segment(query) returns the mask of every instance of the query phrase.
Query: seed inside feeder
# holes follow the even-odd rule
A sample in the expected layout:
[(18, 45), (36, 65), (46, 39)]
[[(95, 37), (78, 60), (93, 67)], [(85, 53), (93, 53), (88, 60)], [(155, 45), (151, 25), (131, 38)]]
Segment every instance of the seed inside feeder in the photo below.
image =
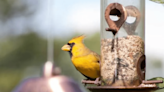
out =
[(140, 83), (139, 75), (137, 74), (136, 63), (141, 56), (144, 55), (144, 42), (139, 36), (133, 35), (128, 35), (130, 36), (120, 38), (112, 39), (102, 39), (101, 42), (101, 56), (102, 54), (101, 61), (101, 75), (103, 75), (102, 79), (102, 83), (105, 85), (110, 85), (114, 86), (115, 85), (119, 86), (134, 85), (139, 85)]

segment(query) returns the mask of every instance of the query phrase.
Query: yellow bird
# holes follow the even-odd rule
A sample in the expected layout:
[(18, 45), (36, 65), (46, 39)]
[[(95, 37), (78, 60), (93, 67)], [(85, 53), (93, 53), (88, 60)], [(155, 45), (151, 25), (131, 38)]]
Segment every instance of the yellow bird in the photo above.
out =
[(63, 51), (68, 51), (71, 57), (72, 62), (77, 70), (90, 80), (94, 80), (100, 76), (100, 66), (99, 62), (100, 60), (100, 56), (96, 53), (87, 48), (83, 43), (83, 39), (86, 37), (83, 35), (81, 36), (79, 36), (72, 39), (65, 45), (62, 48)]

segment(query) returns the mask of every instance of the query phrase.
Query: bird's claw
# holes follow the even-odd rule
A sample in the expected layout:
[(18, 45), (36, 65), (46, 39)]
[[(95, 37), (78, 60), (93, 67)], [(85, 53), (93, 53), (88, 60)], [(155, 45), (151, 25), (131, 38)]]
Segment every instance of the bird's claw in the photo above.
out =
[(96, 79), (94, 82), (95, 85), (100, 86), (101, 84), (100, 78), (99, 77), (97, 78)]
[(100, 78), (96, 78), (96, 79), (97, 80), (93, 81), (86, 79), (85, 81), (85, 79), (81, 81), (84, 85), (85, 86), (88, 84), (94, 84), (98, 86), (102, 85), (101, 84)]

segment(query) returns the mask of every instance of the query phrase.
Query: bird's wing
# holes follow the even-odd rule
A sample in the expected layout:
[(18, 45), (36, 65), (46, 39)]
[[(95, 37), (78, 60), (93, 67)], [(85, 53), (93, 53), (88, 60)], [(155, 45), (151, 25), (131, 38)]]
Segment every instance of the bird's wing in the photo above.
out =
[(97, 58), (99, 63), (100, 63), (101, 57), (101, 56), (94, 52), (91, 53)]

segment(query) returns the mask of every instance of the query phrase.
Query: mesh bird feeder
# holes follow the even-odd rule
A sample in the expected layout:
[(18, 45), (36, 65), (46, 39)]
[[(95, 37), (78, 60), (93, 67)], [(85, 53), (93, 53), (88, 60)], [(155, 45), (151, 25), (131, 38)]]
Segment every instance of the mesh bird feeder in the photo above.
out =
[(100, 86), (89, 87), (87, 88), (93, 92), (120, 92), (124, 91), (129, 92), (151, 92), (149, 91), (158, 89), (155, 84), (156, 83), (161, 83), (164, 81), (145, 81), (146, 64), (145, 49), (145, 0), (101, 0), (101, 64), (101, 68), (100, 75), (101, 73), (100, 82)]

